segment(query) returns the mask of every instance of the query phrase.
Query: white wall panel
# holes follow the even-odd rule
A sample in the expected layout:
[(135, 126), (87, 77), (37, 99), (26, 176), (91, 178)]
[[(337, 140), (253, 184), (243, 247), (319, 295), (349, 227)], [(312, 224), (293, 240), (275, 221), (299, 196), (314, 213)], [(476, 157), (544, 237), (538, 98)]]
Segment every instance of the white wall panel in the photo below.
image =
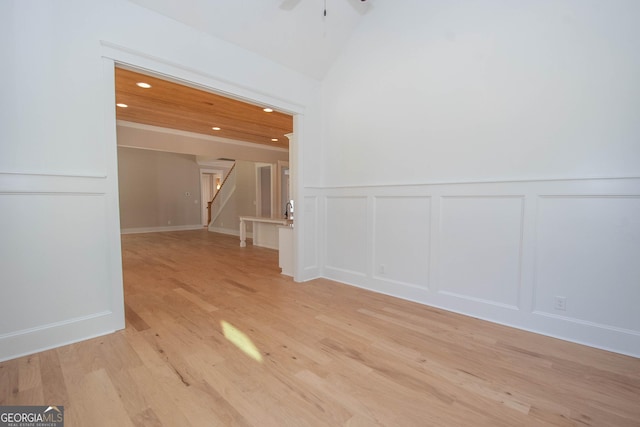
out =
[(374, 205), (373, 274), (375, 278), (400, 284), (428, 288), (429, 267), (430, 227), (431, 216), (430, 211), (431, 205), (429, 197), (394, 197), (376, 197)]
[[(315, 189), (320, 207), (326, 204), (326, 227), (320, 240), (327, 257), (321, 261), (323, 276), (360, 287), (483, 319), (626, 354), (640, 357), (640, 262), (640, 178), (602, 179), (433, 184), (402, 186), (376, 186)], [(556, 295), (566, 297), (566, 311), (553, 310)], [(385, 274), (380, 274), (380, 264), (384, 264)]]
[(523, 199), (519, 197), (446, 197), (442, 199), (441, 212), (439, 275), (438, 287), (440, 291), (463, 297), (475, 298), (515, 308), (518, 303), (523, 207)]
[(107, 333), (124, 327), (124, 316), (120, 243), (118, 236), (117, 205), (116, 182), (105, 177), (93, 176), (62, 176), (0, 173), (0, 223), (2, 230), (0, 244), (0, 278), (2, 297), (0, 301), (0, 360), (6, 359)]
[(326, 238), (326, 268), (336, 269), (362, 275), (366, 274), (367, 258), (367, 199), (363, 197), (329, 197), (326, 201), (326, 229), (331, 231)]
[(318, 252), (319, 244), (318, 239), (319, 235), (318, 230), (318, 200), (317, 196), (309, 196), (304, 198), (304, 209), (305, 219), (304, 224), (305, 228), (303, 233), (304, 237), (305, 248), (304, 252), (303, 269), (307, 271), (311, 269), (317, 269), (319, 264), (318, 257)]
[(0, 310), (3, 314), (0, 326), (0, 336), (14, 331), (16, 324), (23, 330), (111, 310), (109, 294), (108, 247), (103, 230), (106, 223), (105, 195), (1, 194), (0, 199), (0, 209), (3, 225), (8, 226), (3, 234), (3, 243), (0, 247), (0, 269), (2, 276), (3, 287), (14, 289), (11, 295), (0, 299)]
[[(581, 196), (577, 197), (540, 197), (536, 250), (535, 311), (592, 322), (613, 327), (632, 329), (634, 324), (640, 330), (640, 218), (640, 197), (597, 197)], [(555, 297), (566, 297), (566, 310), (554, 309)]]

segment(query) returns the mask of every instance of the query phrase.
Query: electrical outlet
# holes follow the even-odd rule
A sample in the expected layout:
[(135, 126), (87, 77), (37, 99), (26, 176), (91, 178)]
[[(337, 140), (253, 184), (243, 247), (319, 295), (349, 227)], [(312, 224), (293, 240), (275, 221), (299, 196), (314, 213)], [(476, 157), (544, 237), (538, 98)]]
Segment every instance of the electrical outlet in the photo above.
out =
[(379, 269), (379, 273), (384, 275), (386, 271), (386, 266), (384, 264), (380, 264)]
[(167, 223), (169, 225), (171, 225), (171, 220), (168, 220)]
[(554, 309), (560, 311), (566, 311), (566, 297), (562, 296), (556, 296), (555, 298), (554, 305)]

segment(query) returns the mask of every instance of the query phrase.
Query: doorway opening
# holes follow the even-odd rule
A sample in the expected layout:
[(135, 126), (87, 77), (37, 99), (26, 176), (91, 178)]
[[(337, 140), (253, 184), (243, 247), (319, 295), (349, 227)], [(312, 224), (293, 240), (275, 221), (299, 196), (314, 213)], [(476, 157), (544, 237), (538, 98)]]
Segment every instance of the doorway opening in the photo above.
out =
[[(280, 141), (288, 141), (287, 160), (273, 160), (270, 166), (261, 168), (261, 186), (263, 190), (259, 207), (261, 214), (281, 218), (288, 200), (295, 199), (300, 185), (296, 185), (296, 165), (300, 164), (298, 142), (295, 129), (302, 125), (301, 106), (297, 104), (291, 104), (279, 97), (267, 95), (263, 92), (253, 92), (244, 87), (237, 87), (202, 74), (193, 72), (178, 66), (127, 51), (122, 51), (114, 46), (105, 46), (105, 70), (111, 69), (111, 73), (107, 72), (108, 78), (113, 79), (113, 68), (130, 70), (183, 85), (189, 88), (220, 94), (229, 99), (250, 104), (264, 113), (262, 106), (271, 105), (273, 109), (289, 115), (292, 119), (292, 132), (287, 132)], [(207, 171), (198, 175), (198, 184), (201, 188), (200, 196), (202, 211), (199, 222), (201, 227), (207, 223), (204, 216), (206, 201), (215, 195), (217, 183), (217, 171)], [(296, 247), (299, 247), (297, 229), (294, 229), (294, 258), (298, 259)], [(242, 157), (235, 154), (221, 155), (218, 160)], [(113, 103), (119, 100), (109, 97), (109, 108), (113, 108)], [(145, 149), (166, 151), (162, 148), (155, 148), (150, 146)], [(195, 153), (206, 157), (208, 153)], [(121, 120), (116, 115), (116, 125)], [(113, 174), (118, 177), (116, 166)], [(235, 146), (236, 152), (243, 148)], [(111, 91), (115, 87), (111, 81)], [(237, 144), (246, 147), (246, 143)], [(275, 141), (274, 137), (269, 141)], [(223, 174), (220, 180), (224, 180)]]
[(208, 203), (212, 201), (217, 193), (220, 189), (223, 177), (223, 170), (201, 169), (201, 177), (200, 181), (201, 189), (201, 215), (203, 227), (207, 227), (211, 219), (210, 216), (210, 211), (208, 208)]
[(272, 175), (272, 165), (264, 163), (256, 163), (255, 167), (256, 169), (256, 216), (270, 218), (275, 217), (273, 206), (274, 196), (273, 198), (274, 189)]

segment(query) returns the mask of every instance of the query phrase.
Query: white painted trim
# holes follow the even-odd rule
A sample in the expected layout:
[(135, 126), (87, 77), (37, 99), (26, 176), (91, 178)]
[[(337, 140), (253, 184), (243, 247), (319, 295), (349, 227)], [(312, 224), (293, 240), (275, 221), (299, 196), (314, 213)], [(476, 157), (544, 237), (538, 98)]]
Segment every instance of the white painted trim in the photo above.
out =
[(325, 267), (325, 271), (328, 272), (334, 272), (339, 275), (351, 275), (355, 277), (360, 277), (365, 278), (367, 277), (367, 273), (363, 271), (358, 271), (327, 265)]
[(243, 101), (273, 107), (280, 111), (292, 114), (302, 114), (305, 110), (305, 106), (293, 101), (282, 98), (276, 94), (268, 93), (224, 79), (209, 73), (180, 64), (108, 41), (100, 40), (103, 57), (110, 58), (117, 62), (119, 67), (129, 70), (154, 75), (181, 84), (199, 89), (212, 90), (219, 94)]
[[(222, 169), (223, 170), (228, 170), (232, 167), (235, 162), (228, 160), (206, 160), (210, 158), (208, 156), (196, 155), (196, 162), (203, 168), (213, 168), (216, 170)], [(202, 169), (205, 170), (207, 169)]]
[(109, 334), (121, 328), (113, 328), (114, 313), (110, 311), (104, 311), (85, 316), (66, 320), (14, 332), (0, 336), (0, 362), (66, 345)]
[(68, 194), (91, 195), (103, 195), (107, 193), (108, 182), (106, 177), (102, 176), (81, 176), (59, 175), (48, 175), (24, 173), (0, 173), (0, 193), (7, 194)]
[(471, 296), (449, 291), (439, 290), (438, 293), (442, 295), (445, 295), (456, 298), (459, 298), (483, 304), (492, 305), (496, 307), (517, 311), (521, 309), (518, 306), (511, 304), (504, 303), (497, 301)]
[[(195, 69), (174, 62), (105, 40), (100, 40), (102, 57), (126, 69), (159, 75), (166, 79), (172, 79), (177, 82), (206, 90), (213, 91), (237, 99), (252, 103), (264, 104), (283, 112), (293, 115), (294, 132), (289, 149), (290, 178), (292, 187), (291, 192), (291, 198), (302, 202), (305, 191), (303, 179), (303, 151), (298, 147), (304, 143), (304, 117), (306, 105), (281, 97), (276, 93), (268, 93)], [(300, 255), (304, 249), (304, 234), (294, 227), (294, 241), (293, 245), (294, 259), (294, 281), (299, 282), (304, 281), (302, 261), (304, 257)], [(115, 112), (113, 106), (115, 102), (114, 77), (112, 77), (109, 89), (114, 90), (110, 99), (105, 99), (105, 108), (111, 111), (115, 121)], [(296, 217), (296, 221), (301, 227), (304, 223), (304, 212), (300, 211)], [(112, 140), (118, 145), (114, 134)]]
[(613, 331), (618, 333), (629, 334), (635, 336), (640, 337), (640, 332), (628, 329), (604, 324), (580, 319), (566, 316), (563, 316), (547, 312), (534, 310), (532, 314), (536, 315), (564, 321), (586, 326), (598, 328), (607, 331)]
[(195, 230), (199, 230), (207, 228), (203, 225), (199, 224), (197, 225), (191, 225), (171, 226), (149, 227), (131, 228), (121, 229), (121, 234), (137, 234), (142, 233), (165, 232), (176, 231)]
[(110, 299), (109, 303), (112, 313), (112, 320), (110, 324), (105, 326), (105, 329), (120, 330), (125, 328), (124, 288), (121, 243), (121, 238), (119, 234), (120, 224), (117, 139), (115, 106), (116, 98), (114, 64), (113, 60), (102, 57), (102, 74), (104, 105), (109, 107), (103, 115), (104, 127), (102, 134), (107, 176), (105, 180), (107, 191), (106, 197), (107, 201), (107, 214), (105, 220), (105, 224), (108, 246), (107, 254), (108, 260), (108, 271), (110, 287), (109, 292)]
[(426, 186), (445, 185), (461, 185), (484, 184), (530, 183), (553, 182), (588, 181), (619, 180), (627, 180), (640, 179), (640, 176), (592, 176), (590, 177), (559, 177), (539, 178), (505, 179), (471, 180), (460, 180), (426, 181), (418, 183), (379, 184), (361, 185), (346, 185), (322, 187), (314, 186), (310, 186), (304, 187), (310, 190), (333, 190), (356, 189), (360, 190), (367, 189), (396, 188), (410, 188)]
[(61, 178), (76, 178), (103, 179), (107, 177), (105, 174), (72, 174), (64, 173), (66, 174), (54, 173), (42, 173), (28, 172), (0, 172), (0, 178), (4, 175), (8, 177), (13, 176), (32, 177)]
[[(121, 120), (117, 120), (117, 125), (119, 126), (167, 134), (187, 137), (226, 144), (253, 148), (267, 151), (288, 152), (289, 150), (285, 148), (271, 146), (226, 138), (219, 137), (192, 132), (149, 125), (136, 123)], [(140, 148), (136, 146), (118, 145), (121, 147)], [(162, 151), (149, 148), (146, 149), (157, 151)]]
[[(515, 322), (511, 316), (505, 316), (508, 320), (502, 318), (507, 312), (518, 313), (518, 310), (492, 305), (494, 313), (488, 315), (482, 310), (470, 311), (467, 305), (461, 306), (455, 306), (445, 299), (426, 302), (424, 290), (413, 288), (400, 288), (386, 285), (377, 281), (365, 283), (362, 276), (331, 268), (325, 268), (321, 277), (351, 286), (410, 301), (420, 304), (450, 312), (472, 317), (493, 323), (571, 342), (638, 358), (639, 354), (632, 350), (628, 350), (628, 342), (631, 336), (636, 341), (640, 340), (640, 334), (634, 331), (630, 332), (626, 329), (574, 319), (569, 319), (564, 317), (535, 312), (530, 314), (547, 320), (543, 329), (531, 321), (521, 322)], [(496, 317), (495, 311), (501, 311), (500, 316)], [(554, 330), (563, 332), (550, 332)]]
[(77, 322), (81, 322), (85, 320), (108, 316), (112, 312), (107, 310), (89, 315), (65, 320), (52, 323), (46, 325), (29, 328), (0, 335), (0, 341), (14, 337), (23, 336), (23, 335), (58, 327)]
[(315, 271), (316, 276), (319, 276), (320, 261), (319, 260), (319, 253), (321, 246), (319, 245), (320, 239), (320, 222), (318, 217), (319, 213), (319, 197), (316, 195), (306, 195), (303, 200), (303, 205), (298, 208), (306, 210), (306, 205), (307, 201), (311, 201), (313, 205), (313, 213), (314, 223), (312, 224), (313, 228), (312, 235), (305, 236), (312, 239), (316, 243), (315, 258), (314, 262), (310, 265), (304, 265), (304, 272), (310, 272)]
[(293, 121), (294, 132), (286, 135), (289, 140), (290, 190), (290, 197), (294, 202), (298, 204), (298, 208), (294, 215), (293, 244), (293, 278), (295, 282), (301, 282), (305, 280), (303, 273), (303, 262), (304, 258), (303, 254), (305, 237), (303, 232), (306, 219), (304, 211), (300, 205), (303, 204), (305, 192), (303, 184), (303, 167), (304, 161), (301, 146), (304, 133), (304, 116), (301, 114), (296, 114)]

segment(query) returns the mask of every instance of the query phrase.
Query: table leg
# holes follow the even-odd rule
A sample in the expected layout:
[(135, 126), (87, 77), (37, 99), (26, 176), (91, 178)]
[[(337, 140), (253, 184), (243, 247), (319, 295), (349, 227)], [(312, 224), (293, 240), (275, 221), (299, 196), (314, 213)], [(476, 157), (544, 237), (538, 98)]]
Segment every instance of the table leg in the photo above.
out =
[(244, 221), (245, 220), (240, 220), (240, 247), (246, 247), (246, 225)]

